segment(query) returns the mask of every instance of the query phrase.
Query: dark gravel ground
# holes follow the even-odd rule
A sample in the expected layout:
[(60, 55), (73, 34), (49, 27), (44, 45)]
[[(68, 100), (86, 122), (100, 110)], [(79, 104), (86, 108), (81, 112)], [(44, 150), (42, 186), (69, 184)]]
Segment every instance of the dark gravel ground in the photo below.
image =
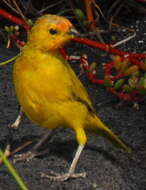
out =
[[(18, 162), (14, 164), (15, 167), (18, 171), (30, 190), (43, 190), (47, 189), (56, 190), (119, 190), (146, 190), (146, 113), (145, 109), (146, 105), (146, 100), (140, 103), (140, 108), (138, 112), (130, 105), (125, 105), (119, 109), (114, 108), (118, 102), (116, 98), (106, 92), (105, 88), (91, 84), (86, 77), (82, 77), (81, 79), (87, 88), (93, 100), (97, 113), (101, 119), (133, 149), (131, 154), (121, 152), (111, 145), (107, 140), (97, 136), (89, 135), (88, 142), (82, 155), (76, 171), (79, 172), (87, 171), (87, 178), (81, 179), (69, 180), (65, 182), (53, 182), (39, 176), (41, 172), (47, 173), (51, 170), (58, 172), (66, 172), (68, 169), (77, 147), (77, 143), (74, 135), (70, 129), (61, 131), (62, 132), (56, 134), (46, 146), (48, 153), (41, 157), (35, 158), (29, 162)], [(9, 64), (0, 68), (0, 130), (0, 146), (4, 149), (6, 145), (8, 137), (8, 131), (7, 126), (14, 121), (18, 113), (19, 108), (16, 99), (11, 77), (12, 75), (12, 64)], [(141, 15), (137, 18), (129, 18), (123, 23), (130, 28), (136, 29), (136, 37), (127, 43), (120, 46), (119, 48), (126, 51), (134, 51), (141, 52), (146, 50), (146, 16)], [(25, 142), (41, 137), (43, 133), (47, 130), (34, 125), (25, 117), (20, 128), (20, 129), (13, 134), (12, 149), (18, 147)], [(90, 61), (96, 61), (99, 63), (106, 61), (104, 57), (105, 53), (94, 50), (86, 46), (78, 45), (71, 43), (68, 47), (70, 53), (81, 55), (85, 51), (88, 55)], [(18, 190), (19, 188), (11, 175), (3, 165), (0, 168), (0, 190)], [(0, 46), (0, 63), (4, 60), (8, 59), (16, 54), (17, 50), (16, 48), (6, 49), (2, 43)], [(118, 39), (122, 39), (128, 35), (122, 32), (118, 35)], [(80, 71), (78, 65), (74, 63), (76, 72)], [(23, 152), (31, 149), (33, 147), (30, 147)]]

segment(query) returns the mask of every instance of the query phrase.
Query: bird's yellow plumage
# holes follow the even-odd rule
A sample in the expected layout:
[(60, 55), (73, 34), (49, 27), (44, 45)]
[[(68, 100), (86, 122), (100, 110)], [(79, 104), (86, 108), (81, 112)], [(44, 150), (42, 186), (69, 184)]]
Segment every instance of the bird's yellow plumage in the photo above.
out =
[(34, 122), (39, 125), (46, 128), (53, 129), (59, 127), (67, 127), (72, 128), (75, 132), (79, 146), (76, 154), (68, 174), (62, 179), (66, 179), (73, 176), (76, 163), (83, 148), (87, 140), (85, 131), (87, 131), (107, 137), (110, 140), (121, 149), (128, 150), (127, 146), (109, 129), (103, 124), (97, 116), (90, 99), (86, 90), (70, 66), (60, 53), (59, 48), (63, 46), (70, 38), (74, 37), (72, 33), (73, 26), (67, 18), (54, 15), (46, 15), (39, 18), (33, 27), (28, 37), (28, 40), (22, 51), (22, 55), (17, 59), (14, 65), (13, 76), (16, 93), (21, 106), (26, 115)]

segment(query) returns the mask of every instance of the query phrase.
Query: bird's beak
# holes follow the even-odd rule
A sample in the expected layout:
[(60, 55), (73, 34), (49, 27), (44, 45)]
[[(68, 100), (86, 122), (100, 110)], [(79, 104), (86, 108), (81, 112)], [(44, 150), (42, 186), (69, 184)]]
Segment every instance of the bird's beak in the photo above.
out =
[(71, 28), (68, 33), (70, 35), (73, 37), (80, 36), (80, 34), (75, 28)]

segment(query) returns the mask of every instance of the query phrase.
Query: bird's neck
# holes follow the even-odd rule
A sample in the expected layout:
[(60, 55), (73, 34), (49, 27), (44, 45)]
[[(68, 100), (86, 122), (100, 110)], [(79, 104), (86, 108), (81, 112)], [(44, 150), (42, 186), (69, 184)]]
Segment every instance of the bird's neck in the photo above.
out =
[(23, 48), (22, 53), (22, 55), (27, 55), (27, 58), (29, 58), (33, 60), (34, 59), (35, 61), (36, 57), (41, 60), (44, 59), (49, 59), (50, 55), (52, 57), (61, 58), (62, 60), (63, 56), (61, 54), (59, 49), (49, 50), (45, 50), (45, 51), (41, 49), (34, 47), (32, 47), (26, 44)]
[(41, 49), (41, 48), (36, 46), (32, 44), (30, 45), (31, 44), (26, 44), (23, 48), (23, 52), (27, 53), (29, 56), (30, 53), (35, 54), (33, 53), (38, 54), (36, 53), (41, 54), (52, 54), (53, 55), (59, 52), (59, 49)]
[[(57, 61), (58, 63), (61, 62), (56, 60), (62, 60), (63, 62), (65, 61), (59, 49), (52, 50), (48, 51), (43, 51), (40, 49), (33, 47), (35, 48), (30, 48), (30, 46), (26, 44), (23, 48), (21, 57), (25, 60), (28, 60), (24, 62), (25, 67), (26, 67), (28, 63), (29, 67), (30, 67), (30, 63), (29, 65), (30, 61), (31, 63), (32, 68), (37, 67), (41, 64), (39, 63), (50, 63), (51, 65), (52, 61), (52, 58), (55, 62)], [(21, 64), (23, 67), (22, 63)], [(40, 64), (37, 64), (38, 63)]]

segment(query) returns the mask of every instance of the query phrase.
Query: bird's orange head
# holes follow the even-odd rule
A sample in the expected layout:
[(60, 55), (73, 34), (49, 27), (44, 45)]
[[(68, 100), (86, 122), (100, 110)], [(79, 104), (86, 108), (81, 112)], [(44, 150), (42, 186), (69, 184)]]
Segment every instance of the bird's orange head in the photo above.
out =
[(32, 48), (36, 48), (43, 51), (54, 50), (59, 48), (63, 46), (62, 45), (70, 39), (74, 37), (75, 30), (74, 29), (70, 21), (66, 18), (61, 16), (53, 15), (48, 14), (43, 16), (38, 19), (32, 28), (28, 36), (28, 43), (26, 44), (31, 44)]

